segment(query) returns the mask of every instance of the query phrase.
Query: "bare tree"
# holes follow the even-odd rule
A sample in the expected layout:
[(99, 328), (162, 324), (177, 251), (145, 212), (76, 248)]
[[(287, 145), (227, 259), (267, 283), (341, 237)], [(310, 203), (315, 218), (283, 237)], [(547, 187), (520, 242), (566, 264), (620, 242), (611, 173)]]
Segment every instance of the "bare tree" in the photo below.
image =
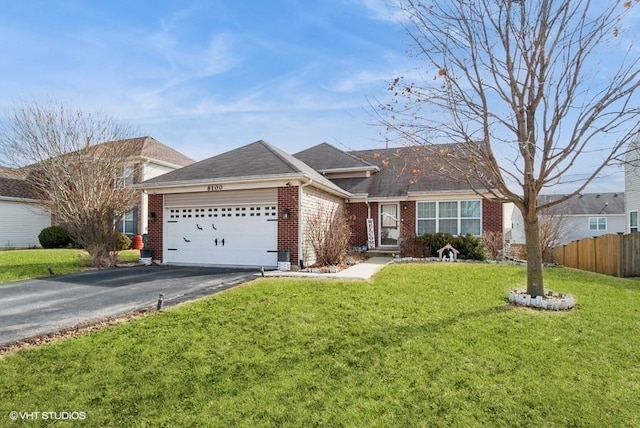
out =
[(0, 131), (0, 151), (7, 166), (20, 169), (26, 179), (37, 191), (43, 207), (51, 213), (53, 221), (65, 227), (74, 241), (84, 247), (90, 255), (93, 265), (100, 267), (112, 266), (116, 263), (119, 237), (114, 230), (114, 223), (133, 207), (138, 192), (123, 185), (123, 172), (131, 154), (131, 147), (121, 140), (127, 136), (129, 128), (110, 117), (100, 114), (93, 114), (72, 108), (67, 103), (56, 101), (41, 103), (32, 101), (15, 108)]
[(347, 252), (349, 247), (349, 243), (352, 233), (347, 216), (343, 207), (339, 206), (334, 208), (318, 207), (317, 213), (308, 217), (305, 226), (307, 237), (315, 253), (317, 264), (326, 266), (339, 264), (343, 259)]
[[(406, 29), (413, 41), (416, 56), (425, 63), (421, 80), (416, 83), (400, 77), (394, 79), (390, 87), (394, 95), (392, 101), (379, 107), (380, 118), (389, 131), (389, 138), (398, 137), (403, 143), (422, 147), (432, 156), (436, 156), (447, 165), (446, 172), (456, 179), (467, 181), (482, 196), (489, 196), (514, 203), (524, 217), (527, 255), (527, 292), (534, 296), (544, 294), (539, 216), (542, 211), (579, 193), (627, 150), (628, 143), (639, 131), (640, 105), (634, 95), (640, 84), (638, 48), (619, 27), (633, 2), (574, 0), (397, 0), (407, 18)], [(537, 202), (541, 190), (563, 184), (565, 197), (543, 204)], [(455, 151), (436, 143), (454, 142)], [(616, 50), (617, 56), (600, 56)], [(587, 163), (589, 171), (578, 171)]]

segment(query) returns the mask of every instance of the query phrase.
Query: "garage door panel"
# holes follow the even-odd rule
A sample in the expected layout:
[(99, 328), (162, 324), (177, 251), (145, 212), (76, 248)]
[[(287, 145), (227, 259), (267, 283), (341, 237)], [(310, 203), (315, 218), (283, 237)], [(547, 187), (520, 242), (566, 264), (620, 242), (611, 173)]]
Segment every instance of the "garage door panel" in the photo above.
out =
[(167, 209), (166, 234), (167, 249), (165, 258), (168, 263), (273, 266), (277, 265), (277, 210), (275, 204), (263, 204), (259, 205), (192, 207), (178, 207)]

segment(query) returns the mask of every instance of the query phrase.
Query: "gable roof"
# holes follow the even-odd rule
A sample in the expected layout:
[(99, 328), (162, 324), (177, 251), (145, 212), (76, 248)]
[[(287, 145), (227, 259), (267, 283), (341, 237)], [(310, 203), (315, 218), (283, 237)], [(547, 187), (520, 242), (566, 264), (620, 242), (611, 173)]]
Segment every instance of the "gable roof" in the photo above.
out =
[[(548, 209), (544, 214), (551, 215), (621, 215), (625, 214), (624, 201), (624, 192), (610, 192), (608, 193), (588, 193), (577, 195), (563, 202)], [(544, 203), (559, 199), (565, 195), (540, 195), (539, 199), (539, 203)]]
[(379, 167), (356, 157), (349, 153), (341, 150), (325, 142), (297, 153), (292, 156), (302, 161), (320, 173), (335, 171), (360, 171), (364, 170), (373, 171), (378, 171)]
[(267, 178), (306, 177), (323, 186), (342, 194), (347, 193), (308, 165), (264, 141), (260, 140), (255, 142), (170, 172), (142, 183), (142, 187), (164, 186), (206, 182), (214, 180), (237, 181), (247, 181)]

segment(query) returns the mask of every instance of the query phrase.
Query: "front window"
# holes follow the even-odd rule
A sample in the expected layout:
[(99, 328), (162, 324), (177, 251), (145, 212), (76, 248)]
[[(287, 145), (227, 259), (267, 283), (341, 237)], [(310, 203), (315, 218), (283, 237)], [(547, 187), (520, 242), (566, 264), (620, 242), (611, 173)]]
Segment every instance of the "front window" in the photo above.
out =
[(419, 235), (435, 233), (437, 229), (436, 226), (436, 202), (421, 202), (417, 204), (417, 234)]
[(629, 219), (630, 233), (633, 233), (638, 232), (638, 211), (630, 211), (629, 215)]
[(606, 231), (607, 229), (607, 218), (605, 217), (590, 217), (589, 220), (589, 230), (592, 231)]
[(458, 201), (452, 202), (440, 202), (438, 210), (439, 217), (438, 226), (438, 232), (443, 233), (447, 233), (455, 235), (458, 234)]
[(472, 234), (477, 236), (481, 235), (481, 215), (482, 207), (480, 199), (470, 201), (455, 201), (417, 202), (417, 235), (421, 235), (429, 233), (448, 233), (454, 235), (461, 235)]
[(460, 201), (460, 234), (464, 235), (470, 234), (478, 236), (481, 235), (481, 201)]

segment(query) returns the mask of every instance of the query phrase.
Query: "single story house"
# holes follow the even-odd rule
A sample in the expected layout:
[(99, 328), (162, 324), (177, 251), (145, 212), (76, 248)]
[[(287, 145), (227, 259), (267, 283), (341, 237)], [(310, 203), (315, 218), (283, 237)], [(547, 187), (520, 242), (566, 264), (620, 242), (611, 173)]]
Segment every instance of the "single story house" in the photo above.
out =
[(264, 141), (258, 141), (151, 179), (139, 185), (149, 195), (149, 228), (148, 243), (155, 261), (168, 264), (275, 266), (279, 260), (306, 267), (315, 263), (315, 254), (308, 241), (308, 219), (320, 212), (328, 212), (342, 206), (352, 218), (352, 245), (363, 245), (396, 252), (403, 238), (431, 232), (482, 235), (487, 232), (503, 233), (502, 205), (499, 201), (480, 198), (464, 181), (450, 180), (440, 174), (438, 167), (427, 159), (420, 158), (421, 171), (415, 165), (408, 167), (413, 149), (387, 149), (346, 152), (324, 142), (292, 156)]

